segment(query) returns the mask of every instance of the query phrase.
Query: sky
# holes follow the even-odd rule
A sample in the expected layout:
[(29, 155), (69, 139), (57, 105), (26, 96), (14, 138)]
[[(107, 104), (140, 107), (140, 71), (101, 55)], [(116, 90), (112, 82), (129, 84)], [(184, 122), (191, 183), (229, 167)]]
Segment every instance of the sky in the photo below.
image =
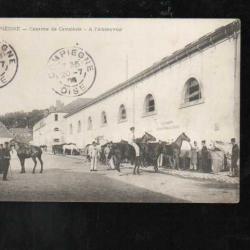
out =
[[(8, 112), (22, 111), (30, 111), (34, 109), (44, 109), (55, 104), (56, 100), (60, 100), (66, 104), (80, 97), (68, 97), (60, 96), (52, 90), (53, 84), (48, 77), (48, 61), (50, 56), (58, 49), (76, 46), (80, 47), (91, 55), (96, 65), (96, 79), (91, 89), (81, 96), (83, 98), (93, 98), (136, 74), (189, 43), (214, 30), (233, 21), (233, 19), (51, 19), (28, 19), (2, 18), (0, 21), (0, 39), (8, 42), (15, 50), (17, 54), (19, 62), (18, 70), (14, 79), (6, 86), (0, 89), (0, 114), (4, 114)], [(95, 28), (116, 28), (120, 31), (105, 31), (95, 30)], [(16, 27), (20, 27), (20, 31), (5, 31), (5, 27)], [(66, 28), (81, 28), (81, 30), (75, 31), (62, 31)], [(51, 31), (51, 27), (56, 27), (58, 31)], [(48, 31), (40, 30), (44, 28), (49, 28)]]

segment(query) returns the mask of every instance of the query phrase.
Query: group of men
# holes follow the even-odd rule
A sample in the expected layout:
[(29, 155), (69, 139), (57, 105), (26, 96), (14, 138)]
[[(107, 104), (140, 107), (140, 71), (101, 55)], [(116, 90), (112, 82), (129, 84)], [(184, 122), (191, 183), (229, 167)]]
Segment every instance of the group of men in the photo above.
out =
[(7, 181), (7, 176), (10, 164), (10, 152), (9, 143), (7, 142), (5, 142), (3, 146), (3, 144), (0, 144), (0, 173), (3, 174), (3, 181)]
[[(199, 148), (196, 141), (193, 142), (193, 146), (190, 142), (190, 149), (188, 158), (189, 158), (190, 169), (197, 171), (209, 173), (212, 172), (212, 160), (211, 155), (207, 146), (206, 145), (206, 141), (202, 139), (201, 144), (201, 150)], [(235, 138), (231, 139), (232, 148), (231, 159), (230, 176), (238, 176), (239, 147), (236, 142)], [(89, 150), (89, 153), (91, 161), (90, 171), (97, 171), (97, 166), (100, 150), (97, 143), (94, 140)], [(140, 151), (139, 146), (135, 143), (134, 128), (133, 126), (130, 130), (132, 134), (131, 138), (128, 143), (134, 147), (136, 154), (137, 159), (140, 155)], [(164, 158), (163, 147), (158, 146), (158, 152), (159, 158), (158, 156), (157, 163), (158, 167), (163, 167)], [(111, 168), (115, 168), (112, 166), (112, 160), (111, 162), (107, 160), (110, 149), (110, 147), (106, 147), (104, 150), (106, 160), (106, 164)], [(161, 141), (159, 141), (159, 145), (163, 145)]]
[[(196, 141), (193, 142), (193, 146), (190, 142), (190, 148), (191, 148), (186, 157), (183, 157), (183, 159), (187, 158), (189, 159), (190, 169), (193, 170), (208, 173), (212, 172), (212, 158), (208, 148), (206, 145), (206, 141), (202, 139), (201, 144), (201, 151), (199, 148)], [(231, 141), (232, 147), (231, 156), (231, 160), (230, 175), (231, 177), (238, 176), (238, 174), (239, 148), (238, 144), (236, 142), (235, 138), (232, 138)], [(162, 167), (163, 165), (164, 154), (163, 153), (163, 148), (159, 146), (159, 150), (158, 154), (159, 156), (157, 161), (158, 167)], [(163, 142), (159, 141), (159, 145)]]

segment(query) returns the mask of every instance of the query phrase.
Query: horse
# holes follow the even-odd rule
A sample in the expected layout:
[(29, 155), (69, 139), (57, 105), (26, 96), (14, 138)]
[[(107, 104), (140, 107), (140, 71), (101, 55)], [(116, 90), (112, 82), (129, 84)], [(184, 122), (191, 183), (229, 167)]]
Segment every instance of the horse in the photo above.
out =
[(69, 144), (64, 144), (63, 147), (63, 153), (66, 154), (66, 151), (69, 152), (70, 155), (72, 155), (74, 151), (75, 152), (79, 153), (79, 150), (77, 146), (75, 145), (77, 144), (71, 143), (67, 143)]
[(150, 141), (156, 141), (156, 138), (152, 135), (147, 132), (145, 132), (143, 136), (141, 138), (137, 138), (135, 139), (135, 143), (146, 143)]
[(180, 134), (174, 142), (170, 144), (166, 144), (164, 148), (164, 155), (172, 159), (173, 163), (173, 167), (179, 169), (180, 167), (180, 158), (181, 148), (183, 141), (191, 142), (189, 141), (191, 141), (189, 137), (188, 137), (184, 132)]
[(11, 146), (14, 146), (21, 165), (21, 173), (25, 173), (25, 159), (30, 158), (32, 158), (34, 165), (32, 173), (35, 173), (37, 162), (36, 158), (39, 160), (41, 167), (40, 173), (44, 172), (43, 171), (43, 162), (41, 157), (42, 155), (42, 150), (40, 147), (21, 142), (14, 140), (13, 139), (10, 143)]
[(127, 161), (132, 165), (134, 165), (135, 163), (134, 171), (134, 175), (136, 170), (137, 165), (136, 163), (135, 165), (136, 159), (136, 154), (135, 150), (133, 146), (127, 143), (122, 142), (118, 143), (112, 143), (110, 147), (110, 151), (108, 156), (108, 160), (110, 160), (112, 156), (114, 164), (116, 170), (120, 172), (120, 164), (125, 161), (127, 162)]
[[(158, 172), (158, 169), (157, 160), (160, 154), (159, 151), (160, 144), (156, 142), (152, 143), (148, 143), (148, 140), (152, 141), (154, 138), (153, 136), (147, 133), (145, 136), (136, 140), (141, 152), (142, 162), (144, 167), (152, 165), (154, 168), (155, 172)], [(181, 150), (181, 148), (183, 141), (186, 141), (190, 142), (190, 139), (183, 131), (172, 144), (167, 144), (166, 142), (162, 142), (162, 152), (164, 156), (168, 161), (169, 162), (171, 167), (179, 169), (179, 162)]]

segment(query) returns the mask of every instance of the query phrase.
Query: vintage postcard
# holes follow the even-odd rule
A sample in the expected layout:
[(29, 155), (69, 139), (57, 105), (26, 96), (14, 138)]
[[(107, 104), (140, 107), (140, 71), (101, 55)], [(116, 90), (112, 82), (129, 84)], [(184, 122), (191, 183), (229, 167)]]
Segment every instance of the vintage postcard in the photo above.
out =
[(238, 203), (240, 199), (239, 169), (240, 88), (240, 20), (236, 19), (70, 19), (50, 18), (46, 19), (2, 18), (0, 24), (0, 201), (103, 202), (195, 203)]

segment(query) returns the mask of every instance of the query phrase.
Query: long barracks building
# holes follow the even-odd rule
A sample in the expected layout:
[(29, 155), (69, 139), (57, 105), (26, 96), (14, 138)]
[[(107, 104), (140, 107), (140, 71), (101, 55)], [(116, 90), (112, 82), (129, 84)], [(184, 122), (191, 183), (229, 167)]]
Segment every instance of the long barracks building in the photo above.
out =
[(239, 138), (239, 104), (240, 98), (239, 94), (240, 80), (240, 22), (236, 20), (228, 25), (221, 27), (214, 31), (189, 44), (146, 69), (133, 77), (91, 100), (82, 106), (65, 116), (65, 134), (66, 142), (74, 142), (81, 148), (90, 143), (97, 137), (102, 137), (108, 140), (117, 141), (123, 139), (127, 140), (130, 132), (129, 128), (134, 125), (136, 137), (140, 137), (146, 131), (154, 135), (157, 139), (166, 140), (175, 139), (181, 132), (185, 132), (191, 139), (199, 141), (203, 139), (208, 141), (213, 140), (229, 141), (231, 137)]

